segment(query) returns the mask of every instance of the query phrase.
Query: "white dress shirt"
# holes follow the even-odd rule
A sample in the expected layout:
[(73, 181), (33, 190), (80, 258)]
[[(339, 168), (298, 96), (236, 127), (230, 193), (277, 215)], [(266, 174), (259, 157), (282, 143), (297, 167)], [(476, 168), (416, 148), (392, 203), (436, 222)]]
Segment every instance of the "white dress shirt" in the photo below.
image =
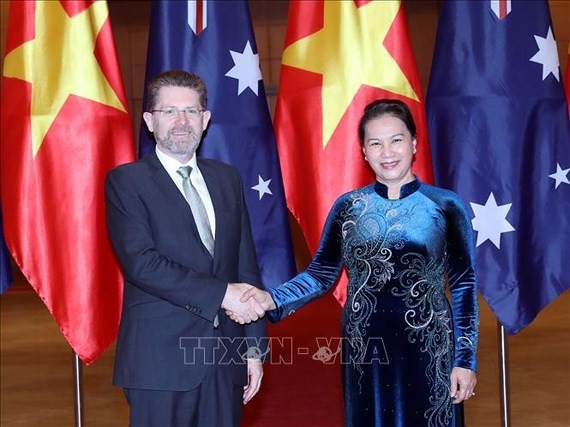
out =
[(160, 151), (156, 145), (155, 150), (159, 160), (174, 182), (181, 193), (184, 197), (183, 184), (182, 185), (183, 179), (176, 171), (182, 166), (191, 166), (192, 170), (190, 177), (191, 182), (197, 191), (204, 204), (212, 233), (215, 239), (216, 224), (214, 208), (207, 186), (199, 168), (198, 169), (196, 155), (194, 154), (190, 161), (185, 164), (181, 164), (176, 160)]

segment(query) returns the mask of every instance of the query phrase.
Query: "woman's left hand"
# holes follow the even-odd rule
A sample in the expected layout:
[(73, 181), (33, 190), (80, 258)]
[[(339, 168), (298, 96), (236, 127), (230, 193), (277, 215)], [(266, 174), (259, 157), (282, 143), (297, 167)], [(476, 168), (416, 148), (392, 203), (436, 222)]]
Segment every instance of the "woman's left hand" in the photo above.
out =
[(477, 382), (476, 373), (471, 370), (459, 367), (454, 367), (451, 374), (450, 396), (454, 398), (453, 403), (456, 404), (466, 400), (475, 395), (474, 389)]

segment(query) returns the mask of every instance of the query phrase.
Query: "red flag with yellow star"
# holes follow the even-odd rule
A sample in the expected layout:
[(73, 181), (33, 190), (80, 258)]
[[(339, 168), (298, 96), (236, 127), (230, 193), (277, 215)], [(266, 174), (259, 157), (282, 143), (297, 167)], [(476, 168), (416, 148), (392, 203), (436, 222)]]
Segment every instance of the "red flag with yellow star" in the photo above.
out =
[(106, 1), (15, 1), (10, 4), (2, 83), (1, 108), (1, 191), (6, 241), (14, 260), (47, 306), (73, 350), (89, 365), (116, 339), (122, 294), (121, 276), (106, 233), (103, 183), (107, 171), (116, 165), (134, 160), (134, 145), (124, 89), (118, 64)]
[[(343, 193), (371, 183), (375, 175), (365, 162), (358, 137), (357, 127), (365, 105), (378, 98), (394, 98), (402, 100), (410, 106), (417, 125), (418, 150), (413, 170), (424, 182), (432, 183), (433, 179), (422, 91), (410, 40), (404, 11), (399, 1), (292, 1), (290, 5), (288, 25), (282, 61), (280, 84), (276, 110), (275, 127), (288, 207), (299, 223), (311, 253), (317, 250), (321, 231), (334, 200)], [(344, 284), (336, 288), (335, 295), (343, 304), (346, 292)]]

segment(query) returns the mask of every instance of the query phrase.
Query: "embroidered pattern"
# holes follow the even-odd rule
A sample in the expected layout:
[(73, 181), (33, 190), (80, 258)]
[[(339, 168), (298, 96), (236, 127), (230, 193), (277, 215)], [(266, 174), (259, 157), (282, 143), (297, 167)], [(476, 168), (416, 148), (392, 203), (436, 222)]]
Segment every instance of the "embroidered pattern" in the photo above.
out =
[(348, 301), (350, 305), (350, 310), (346, 324), (346, 332), (349, 337), (352, 350), (352, 356), (351, 360), (354, 368), (359, 374), (358, 384), (361, 392), (362, 388), (361, 381), (363, 375), (362, 364), (365, 360), (366, 352), (366, 337), (371, 315), (376, 312), (377, 302), (377, 294), (394, 275), (393, 250), (399, 250), (404, 247), (405, 239), (403, 234), (404, 224), (410, 217), (409, 212), (398, 212), (397, 203), (386, 212), (379, 212), (376, 205), (371, 209), (373, 199), (369, 192), (363, 192), (352, 193), (345, 211), (338, 216), (341, 223), (343, 243), (343, 252), (351, 255), (344, 258), (345, 264), (351, 279), (351, 285), (348, 290)]
[(448, 424), (452, 414), (450, 410), (451, 400), (449, 393), (449, 373), (451, 372), (453, 357), (451, 353), (453, 335), (452, 324), (445, 296), (445, 273), (447, 264), (446, 260), (427, 260), (419, 253), (407, 253), (400, 258), (400, 264), (407, 267), (394, 277), (399, 280), (399, 286), (391, 288), (391, 294), (401, 297), (408, 309), (405, 314), (405, 321), (408, 326), (408, 339), (410, 343), (421, 342), (420, 352), (428, 354), (430, 359), (425, 372), (431, 389), (430, 398), (431, 407), (427, 409), (424, 415), (428, 421), (427, 427), (435, 427)]

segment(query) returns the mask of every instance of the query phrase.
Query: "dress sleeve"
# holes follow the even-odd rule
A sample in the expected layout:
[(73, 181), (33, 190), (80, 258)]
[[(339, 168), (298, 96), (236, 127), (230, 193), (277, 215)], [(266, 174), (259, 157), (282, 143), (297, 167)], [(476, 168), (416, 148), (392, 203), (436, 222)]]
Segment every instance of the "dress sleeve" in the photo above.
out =
[(307, 269), (289, 281), (269, 290), (272, 297), (277, 307), (275, 310), (268, 312), (269, 321), (276, 322), (286, 317), (299, 308), (323, 295), (333, 287), (341, 271), (343, 265), (342, 248), (342, 239), (340, 213), (344, 204), (341, 199), (337, 200), (328, 215), (322, 233), (318, 249)]
[(451, 298), (455, 343), (455, 357), (454, 366), (477, 371), (477, 366), (476, 356), (478, 340), (479, 314), (477, 294), (477, 282), (475, 272), (475, 250), (473, 233), (467, 212), (460, 198), (456, 196), (449, 204), (447, 210), (448, 244), (449, 267), (448, 274), (449, 287)]

